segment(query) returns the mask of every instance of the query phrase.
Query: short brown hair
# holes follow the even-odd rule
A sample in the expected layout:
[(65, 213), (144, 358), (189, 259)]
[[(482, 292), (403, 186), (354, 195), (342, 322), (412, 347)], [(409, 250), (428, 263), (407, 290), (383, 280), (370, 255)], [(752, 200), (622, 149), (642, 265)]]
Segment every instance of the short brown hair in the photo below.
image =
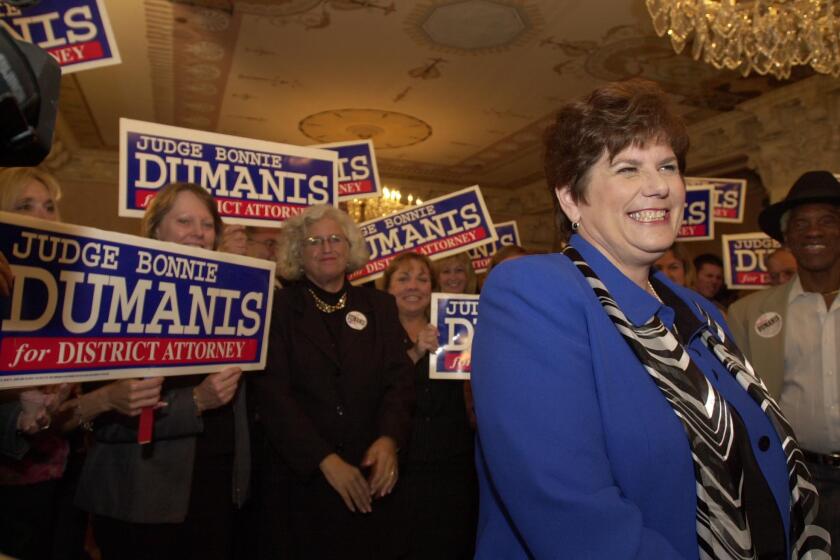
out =
[(504, 261), (513, 258), (529, 255), (529, 252), (524, 248), (518, 245), (504, 245), (497, 250), (492, 257), (488, 271), (490, 271), (499, 264)]
[(157, 230), (163, 219), (172, 208), (178, 195), (183, 192), (190, 192), (199, 198), (206, 206), (213, 218), (215, 234), (213, 248), (216, 249), (221, 240), (223, 228), (223, 223), (215, 200), (205, 188), (193, 183), (178, 182), (164, 185), (147, 207), (141, 222), (141, 235), (148, 238), (157, 239)]
[(584, 99), (568, 103), (559, 110), (554, 124), (546, 130), (544, 138), (545, 150), (544, 165), (547, 182), (554, 206), (558, 232), (563, 240), (567, 240), (571, 233), (571, 222), (561, 209), (555, 195), (556, 190), (568, 186), (574, 199), (586, 202), (585, 196), (590, 169), (605, 152), (611, 159), (631, 145), (644, 147), (647, 142), (664, 143), (670, 145), (678, 161), (680, 173), (684, 173), (689, 141), (684, 121), (673, 112), (664, 91), (654, 82), (641, 79), (632, 79), (627, 81), (610, 83), (594, 90)]
[(433, 292), (437, 287), (437, 282), (432, 263), (428, 257), (419, 253), (409, 251), (400, 254), (390, 261), (388, 266), (384, 273), (382, 285), (386, 292), (390, 287), (391, 279), (399, 267), (406, 263), (413, 261), (418, 262), (425, 266), (429, 273)]

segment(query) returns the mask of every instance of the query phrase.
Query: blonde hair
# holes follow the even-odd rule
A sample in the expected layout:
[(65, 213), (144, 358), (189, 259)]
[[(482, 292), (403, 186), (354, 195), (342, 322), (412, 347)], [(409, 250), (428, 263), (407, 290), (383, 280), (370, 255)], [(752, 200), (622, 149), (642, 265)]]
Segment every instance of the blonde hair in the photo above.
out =
[(478, 282), (469, 255), (465, 252), (461, 252), (439, 260), (433, 261), (434, 280), (437, 285), (441, 287), (440, 278), (440, 274), (442, 270), (448, 263), (455, 262), (459, 262), (464, 265), (467, 276), (467, 283), (464, 294), (473, 294), (477, 293)]
[(309, 207), (302, 213), (284, 222), (277, 249), (278, 256), (277, 271), (280, 276), (287, 280), (299, 280), (303, 275), (302, 260), (302, 245), (307, 233), (309, 226), (324, 219), (330, 219), (336, 222), (340, 227), (349, 244), (349, 251), (346, 272), (351, 273), (361, 268), (368, 262), (369, 252), (366, 243), (354, 221), (343, 211), (332, 206), (322, 204)]
[(53, 175), (37, 167), (10, 167), (0, 169), (0, 211), (14, 211), (14, 204), (24, 187), (31, 181), (37, 181), (44, 185), (55, 204), (61, 199), (61, 189), (58, 182)]
[(163, 219), (172, 208), (178, 195), (183, 192), (189, 192), (195, 195), (208, 209), (213, 219), (215, 234), (213, 248), (216, 249), (221, 240), (223, 225), (215, 199), (202, 187), (193, 183), (180, 182), (167, 184), (160, 190), (147, 207), (141, 222), (141, 235), (148, 238), (157, 239), (157, 231)]

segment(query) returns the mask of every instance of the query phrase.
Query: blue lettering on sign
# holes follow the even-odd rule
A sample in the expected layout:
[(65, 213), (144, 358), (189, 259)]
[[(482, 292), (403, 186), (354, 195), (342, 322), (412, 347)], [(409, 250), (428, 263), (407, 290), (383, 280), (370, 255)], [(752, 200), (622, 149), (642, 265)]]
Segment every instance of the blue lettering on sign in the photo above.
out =
[(438, 330), (438, 349), (430, 361), (430, 377), (438, 379), (469, 379), (471, 368), (471, 346), (478, 318), (479, 297), (474, 295), (435, 294), (433, 301), (435, 312), (434, 316)]
[[(273, 281), (271, 266), (242, 256), (233, 258), (193, 248), (179, 248), (168, 243), (63, 224), (56, 224), (9, 214), (0, 214), (0, 250), (8, 259), (16, 280), (10, 298), (0, 298), (0, 387), (6, 383), (5, 377), (67, 372), (161, 368), (176, 373), (194, 364), (217, 364), (258, 365), (264, 357), (264, 337)], [(29, 352), (37, 352), (41, 359), (21, 361)]]
[(224, 136), (124, 119), (121, 123), (121, 136), (125, 146), (121, 153), (121, 215), (140, 215), (159, 189), (172, 182), (188, 182), (200, 184), (214, 196), (223, 218), (231, 218), (249, 225), (274, 224), (304, 211), (307, 207), (318, 204), (336, 205), (336, 154), (330, 151), (277, 144), (262, 143), (242, 138)]
[(370, 260), (363, 269), (351, 274), (350, 278), (354, 281), (381, 273), (398, 253), (409, 251), (414, 251), (430, 256), (459, 252), (494, 241), (494, 232), (492, 224), (486, 212), (477, 187), (472, 187), (403, 211), (362, 224), (360, 228), (370, 251)]

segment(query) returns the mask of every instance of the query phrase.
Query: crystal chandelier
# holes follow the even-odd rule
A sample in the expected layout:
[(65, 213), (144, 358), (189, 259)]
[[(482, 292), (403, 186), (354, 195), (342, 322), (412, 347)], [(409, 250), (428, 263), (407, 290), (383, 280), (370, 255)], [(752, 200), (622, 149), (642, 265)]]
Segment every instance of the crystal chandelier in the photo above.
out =
[(350, 200), (347, 204), (347, 213), (358, 223), (360, 223), (397, 212), (410, 206), (422, 204), (422, 200), (410, 194), (406, 197), (407, 202), (402, 201), (402, 193), (398, 190), (386, 187), (384, 187), (381, 198), (355, 199)]
[(661, 37), (667, 33), (676, 52), (680, 54), (690, 39), (692, 55), (696, 61), (701, 58), (718, 69), (739, 70), (744, 77), (752, 71), (762, 75), (770, 74), (779, 79), (789, 79), (792, 66), (808, 64), (817, 72), (840, 78), (840, 16), (833, 0), (645, 0), (657, 34)]

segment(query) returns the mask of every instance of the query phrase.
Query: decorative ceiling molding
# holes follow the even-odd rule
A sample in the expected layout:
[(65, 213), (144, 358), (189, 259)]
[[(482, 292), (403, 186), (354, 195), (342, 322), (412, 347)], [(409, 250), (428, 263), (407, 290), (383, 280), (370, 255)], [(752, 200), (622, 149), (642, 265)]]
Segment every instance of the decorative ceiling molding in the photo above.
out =
[[(174, 60), (172, 35), (174, 20), (173, 11), (174, 7), (171, 3), (160, 0), (145, 0), (145, 6), (147, 38), (148, 43), (147, 52), (151, 70), (151, 79), (155, 117), (158, 122), (169, 123), (174, 122), (174, 73), (173, 64)], [(215, 10), (205, 10), (214, 14)]]
[(432, 126), (413, 116), (398, 112), (376, 109), (349, 108), (329, 110), (310, 115), (301, 120), (298, 126), (301, 133), (319, 143), (324, 143), (363, 139), (372, 139), (377, 151), (411, 146), (427, 140), (432, 134)]
[(176, 125), (194, 129), (213, 130), (217, 128), (226, 85), (239, 32), (241, 17), (236, 11), (232, 16), (218, 10), (198, 9), (182, 5), (173, 6), (173, 14), (176, 25), (172, 31), (173, 101), (174, 118), (171, 122)]
[(517, 0), (436, 0), (417, 5), (405, 20), (405, 32), (420, 45), (451, 54), (472, 55), (497, 54), (526, 44), (535, 39), (545, 23), (538, 7), (532, 2)]

